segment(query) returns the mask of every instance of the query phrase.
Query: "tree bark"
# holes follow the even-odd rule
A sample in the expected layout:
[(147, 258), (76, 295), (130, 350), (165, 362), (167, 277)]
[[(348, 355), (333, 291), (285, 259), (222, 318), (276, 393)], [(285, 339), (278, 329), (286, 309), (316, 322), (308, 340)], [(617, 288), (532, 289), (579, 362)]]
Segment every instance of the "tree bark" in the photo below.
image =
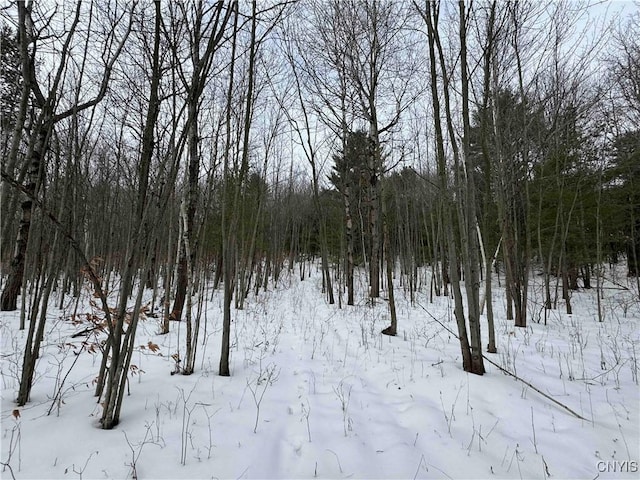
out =
[(469, 99), (469, 78), (467, 70), (467, 48), (466, 44), (467, 28), (466, 22), (467, 14), (465, 1), (459, 0), (460, 28), (459, 32), (461, 49), (460, 59), (461, 71), (462, 93), (463, 140), (462, 145), (466, 174), (466, 183), (464, 191), (465, 201), (464, 218), (466, 222), (462, 241), (466, 251), (464, 266), (465, 270), (465, 284), (467, 296), (468, 316), (472, 366), (471, 372), (480, 375), (484, 373), (480, 324), (479, 292), (480, 284), (478, 246), (478, 238), (476, 232), (477, 212), (474, 168), (470, 152), (470, 122)]
[[(464, 370), (471, 372), (473, 368), (472, 356), (466, 326), (460, 283), (457, 250), (458, 241), (453, 230), (453, 212), (451, 208), (451, 202), (449, 195), (443, 132), (440, 114), (440, 101), (438, 93), (436, 45), (441, 53), (439, 34), (437, 29), (439, 14), (438, 7), (427, 2), (425, 11), (421, 13), (427, 25), (428, 41), (430, 63), (432, 103), (433, 101), (437, 165), (439, 184), (439, 202), (442, 213), (441, 217), (444, 232), (443, 245), (447, 244), (448, 266), (448, 271), (454, 296), (454, 313), (456, 320)], [(444, 73), (445, 64), (440, 60), (440, 65)], [(448, 86), (445, 80), (445, 94)]]

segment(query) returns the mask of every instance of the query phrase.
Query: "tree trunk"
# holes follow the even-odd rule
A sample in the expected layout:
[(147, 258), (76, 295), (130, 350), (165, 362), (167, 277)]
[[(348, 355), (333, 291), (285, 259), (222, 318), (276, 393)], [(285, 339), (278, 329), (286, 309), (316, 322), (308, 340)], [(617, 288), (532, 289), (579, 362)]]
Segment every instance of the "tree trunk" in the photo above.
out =
[(480, 320), (479, 296), (480, 280), (479, 270), (480, 266), (478, 240), (476, 225), (477, 214), (475, 181), (474, 168), (470, 152), (470, 129), (469, 92), (469, 78), (467, 70), (467, 50), (466, 43), (467, 29), (466, 22), (467, 14), (464, 0), (460, 0), (459, 3), (461, 52), (460, 57), (462, 89), (462, 105), (463, 127), (464, 132), (462, 146), (466, 175), (464, 194), (465, 199), (463, 215), (465, 226), (462, 240), (464, 256), (465, 284), (467, 296), (468, 316), (472, 365), (471, 372), (480, 375), (484, 374)]
[[(160, 107), (158, 99), (158, 91), (161, 73), (161, 66), (159, 53), (161, 29), (161, 6), (159, 0), (154, 0), (155, 20), (150, 95), (143, 127), (143, 134), (139, 164), (139, 180), (135, 210), (135, 225), (131, 232), (126, 264), (122, 276), (120, 295), (116, 318), (114, 324), (109, 321), (109, 334), (104, 351), (96, 394), (101, 397), (104, 387), (103, 410), (100, 422), (102, 429), (111, 429), (118, 425), (135, 339), (145, 282), (141, 277), (134, 307), (131, 312), (127, 312), (128, 299), (132, 292), (135, 273), (140, 265), (145, 273), (149, 267), (152, 254), (149, 250), (153, 233), (157, 228), (157, 222), (153, 222), (149, 217), (149, 209), (146, 201), (150, 168), (153, 154), (154, 130)], [(166, 200), (169, 194), (165, 191)]]
[[(28, 50), (26, 19), (26, 2), (18, 2), (18, 32), (22, 79), (22, 86), (20, 100), (13, 129), (10, 149), (6, 159), (3, 159), (2, 166), (6, 173), (13, 176), (16, 167), (19, 149), (23, 136), (23, 129), (25, 124), (31, 91), (30, 60)], [(10, 208), (13, 201), (8, 201), (11, 197), (9, 185), (3, 182), (0, 185), (0, 204), (2, 223), (2, 233), (0, 243), (0, 251), (5, 251), (9, 246), (9, 235), (12, 225), (12, 215)], [(5, 311), (4, 301), (0, 310)], [(12, 306), (9, 300), (7, 306)]]
[(39, 120), (39, 127), (29, 166), (27, 183), (25, 187), (27, 192), (27, 197), (21, 204), (22, 213), (16, 243), (14, 255), (10, 265), (9, 275), (0, 299), (0, 311), (12, 311), (17, 309), (17, 299), (23, 281), (26, 253), (32, 219), (33, 203), (30, 196), (37, 197), (41, 181), (42, 169), (42, 160), (47, 148), (52, 122), (50, 116), (42, 114)]
[(382, 333), (386, 335), (395, 336), (397, 335), (397, 317), (393, 281), (393, 274), (395, 259), (392, 253), (388, 229), (387, 209), (383, 198), (382, 204), (383, 241), (383, 253), (386, 263), (386, 276), (389, 299), (389, 306), (391, 325), (383, 330)]
[(226, 140), (224, 151), (224, 198), (222, 216), (224, 282), (223, 325), (219, 376), (230, 376), (230, 367), (229, 363), (230, 351), (231, 305), (236, 278), (236, 249), (241, 186), (248, 167), (249, 151), (249, 130), (251, 122), (254, 80), (256, 37), (256, 5), (255, 0), (252, 2), (251, 33), (251, 40), (248, 71), (248, 84), (246, 98), (242, 151), (242, 155), (239, 172), (235, 176), (230, 170), (231, 113), (232, 105), (238, 29), (239, 5), (234, 3), (234, 16), (230, 67), (230, 79), (227, 93)]
[[(439, 198), (441, 217), (444, 233), (441, 247), (448, 249), (447, 253), (448, 273), (454, 297), (454, 313), (456, 320), (464, 370), (468, 372), (473, 372), (475, 367), (467, 333), (462, 296), (460, 286), (459, 269), (457, 251), (458, 240), (455, 235), (453, 227), (454, 215), (449, 194), (443, 132), (441, 118), (436, 66), (438, 61), (436, 57), (436, 45), (438, 48), (440, 64), (445, 79), (444, 94), (448, 99), (448, 85), (438, 31), (438, 8), (427, 1), (426, 11), (421, 13), (427, 25), (431, 80), (431, 95), (433, 104), (436, 148), (439, 184)], [(447, 107), (448, 124), (451, 128), (451, 115)]]
[(351, 189), (348, 184), (345, 188), (344, 198), (345, 218), (346, 262), (346, 271), (347, 301), (347, 305), (354, 306), (354, 255), (353, 232), (353, 224), (351, 210)]
[(369, 157), (368, 174), (369, 175), (368, 196), (369, 205), (368, 226), (371, 243), (369, 270), (370, 298), (379, 298), (380, 285), (379, 283), (380, 277), (380, 245), (379, 222), (379, 206), (380, 202), (379, 191), (379, 178), (381, 166), (381, 155), (379, 141), (377, 131), (377, 119), (373, 119), (371, 124), (370, 133), (372, 140), (372, 151)]

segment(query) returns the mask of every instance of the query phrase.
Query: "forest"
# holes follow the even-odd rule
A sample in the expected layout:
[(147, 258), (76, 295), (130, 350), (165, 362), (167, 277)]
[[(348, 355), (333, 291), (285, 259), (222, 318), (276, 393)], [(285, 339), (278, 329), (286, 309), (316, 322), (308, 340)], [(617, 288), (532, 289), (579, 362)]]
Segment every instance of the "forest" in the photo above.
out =
[[(230, 389), (219, 408), (240, 411), (242, 403), (256, 408), (242, 417), (253, 435), (267, 428), (278, 403), (260, 408), (291, 377), (311, 371), (315, 395), (317, 359), (334, 366), (335, 379), (321, 382), (340, 405), (337, 441), (324, 431), (328, 447), (313, 456), (304, 445), (312, 443), (312, 401), (282, 400), (304, 433), (289, 448), (308, 465), (292, 468), (292, 459), (260, 467), (186, 472), (173, 467), (144, 474), (153, 478), (487, 478), (569, 478), (638, 472), (638, 365), (640, 305), (640, 6), (637, 2), (452, 0), (358, 0), (20, 1), (9, 0), (0, 10), (0, 230), (2, 364), (2, 474), (4, 478), (139, 477), (141, 450), (171, 445), (160, 413), (181, 424), (177, 465), (216, 458), (214, 405), (221, 394), (199, 388), (202, 377)], [(509, 444), (490, 465), (478, 459), (466, 470), (445, 469), (407, 452), (381, 470), (365, 463), (348, 471), (346, 457), (374, 455), (343, 443), (359, 425), (349, 399), (381, 389), (415, 387), (414, 402), (434, 380), (437, 385), (423, 406), (432, 401), (450, 444), (441, 443), (442, 455), (456, 463), (456, 407), (461, 390), (472, 429), (460, 434), (463, 455), (488, 449), (489, 420), (477, 430), (469, 390), (537, 397), (535, 406), (511, 407), (504, 397), (489, 404), (502, 406), (534, 439)], [(156, 402), (155, 417), (137, 428), (138, 444), (118, 436), (125, 471), (99, 470), (97, 450), (67, 465), (28, 467), (16, 458), (29, 450), (26, 420), (89, 410), (74, 421), (94, 431), (126, 429), (141, 398)], [(588, 442), (584, 449), (597, 457), (574, 465), (558, 458), (558, 474), (538, 451), (533, 410), (541, 405), (573, 418), (572, 440), (588, 425), (594, 439), (611, 426), (618, 450), (607, 458)], [(388, 435), (372, 426), (386, 411), (381, 403), (369, 418), (369, 436)], [(195, 429), (208, 424), (208, 447), (194, 447)], [(536, 467), (525, 463), (521, 442), (535, 447)], [(431, 444), (421, 430), (399, 443)], [(557, 383), (546, 383), (547, 368), (559, 368)], [(272, 432), (261, 441), (272, 447), (284, 437)], [(146, 381), (157, 386), (135, 398), (137, 387)], [(612, 424), (598, 431), (599, 407)], [(456, 393), (444, 403), (442, 389), (456, 387)], [(387, 365), (379, 380), (369, 371)], [(611, 401), (609, 388), (626, 398)], [(255, 446), (256, 459), (270, 457)], [(225, 431), (237, 428), (227, 417)]]

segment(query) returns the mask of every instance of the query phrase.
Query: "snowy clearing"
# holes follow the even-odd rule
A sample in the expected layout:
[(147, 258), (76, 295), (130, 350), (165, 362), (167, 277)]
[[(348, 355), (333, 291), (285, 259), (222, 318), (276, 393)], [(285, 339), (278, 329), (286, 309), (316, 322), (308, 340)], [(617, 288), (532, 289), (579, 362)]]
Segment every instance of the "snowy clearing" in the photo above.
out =
[(302, 281), (293, 273), (280, 279), (279, 287), (249, 298), (244, 310), (232, 312), (232, 377), (217, 376), (221, 325), (221, 291), (207, 292), (196, 372), (191, 376), (171, 375), (176, 365), (171, 356), (183, 348), (184, 324), (172, 321), (170, 335), (157, 335), (160, 318), (147, 317), (138, 327), (134, 360), (119, 426), (107, 432), (97, 425), (101, 408), (92, 394), (101, 356), (91, 335), (72, 336), (91, 327), (87, 314), (95, 314), (86, 291), (73, 322), (73, 301), (63, 311), (51, 309), (30, 403), (16, 411), (15, 400), (26, 332), (18, 330), (19, 312), (0, 313), (2, 350), (2, 478), (404, 478), (552, 478), (638, 478), (640, 407), (638, 369), (640, 305), (632, 293), (608, 283), (605, 291), (605, 322), (596, 321), (595, 290), (573, 292), (574, 315), (568, 316), (560, 309), (550, 311), (546, 326), (536, 301), (537, 279), (533, 280), (529, 327), (519, 330), (504, 318), (503, 291), (496, 282), (494, 296), (498, 353), (485, 356), (583, 417), (584, 421), (487, 362), (485, 376), (470, 375), (462, 371), (459, 342), (442, 325), (455, 329), (450, 298), (438, 297), (432, 305), (425, 293), (418, 294), (415, 306), (398, 288), (399, 336), (390, 338), (379, 333), (389, 322), (386, 301), (340, 309), (325, 303), (318, 271), (312, 277)]

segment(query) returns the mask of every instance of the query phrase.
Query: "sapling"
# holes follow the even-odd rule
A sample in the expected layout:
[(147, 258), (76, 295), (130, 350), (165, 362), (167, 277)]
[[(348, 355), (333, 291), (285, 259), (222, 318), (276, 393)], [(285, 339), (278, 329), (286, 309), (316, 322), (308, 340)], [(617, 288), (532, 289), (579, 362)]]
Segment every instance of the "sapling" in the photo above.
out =
[(467, 456), (470, 456), (470, 452), (475, 438), (476, 432), (475, 426), (472, 430), (472, 435), (469, 443), (467, 447)]
[[(625, 458), (629, 459), (633, 458), (630, 453), (629, 446), (625, 435), (623, 430), (621, 422), (619, 418), (619, 415), (614, 405), (610, 402), (609, 402), (614, 414), (615, 420), (624, 443), (626, 451), (627, 457)], [(629, 419), (627, 410), (627, 420)], [(607, 393), (607, 400), (608, 398), (608, 391)], [(625, 409), (624, 405), (621, 406)]]
[(442, 395), (442, 391), (440, 391), (440, 398), (443, 414), (448, 428), (448, 432), (450, 436), (452, 436), (451, 429), (451, 425), (455, 418), (455, 409), (459, 396), (461, 389), (458, 389), (455, 399), (451, 407), (451, 412), (450, 417), (447, 413), (444, 404)]
[(189, 406), (189, 401), (197, 385), (197, 381), (187, 396), (186, 397), (184, 389), (177, 387), (180, 393), (180, 396), (183, 404), (182, 417), (181, 442), (181, 459), (180, 461), (181, 465), (186, 465), (187, 439), (191, 437), (190, 424), (191, 415), (196, 405)]
[(633, 341), (633, 339), (629, 338), (628, 341), (631, 346), (631, 351), (632, 353), (630, 365), (632, 379), (637, 386), (639, 384), (638, 375), (639, 367), (635, 344), (636, 342)]
[(502, 360), (502, 367), (511, 372), (515, 375), (517, 375), (516, 361), (518, 354), (518, 349), (517, 345), (512, 345), (511, 340), (511, 334), (509, 334), (508, 339), (508, 344), (505, 349), (501, 349), (500, 355)]
[(343, 416), (343, 421), (344, 437), (348, 436), (347, 431), (352, 429), (352, 423), (351, 419), (348, 414), (348, 410), (350, 402), (352, 387), (350, 384), (346, 392), (344, 386), (344, 380), (341, 380), (337, 387), (334, 387), (333, 390), (339, 400), (341, 404), (341, 408)]
[(346, 368), (346, 363), (348, 351), (349, 343), (349, 338), (347, 338), (347, 340), (345, 344), (345, 349), (344, 356), (342, 364), (343, 368)]
[[(137, 463), (142, 452), (143, 447), (148, 443), (153, 443), (153, 439), (150, 441), (146, 441), (150, 431), (153, 424), (147, 424), (145, 434), (143, 439), (140, 443), (136, 445), (132, 445), (125, 431), (123, 431), (124, 436), (128, 446), (131, 451), (131, 463), (127, 465), (132, 469), (130, 473), (133, 480), (138, 480)], [(137, 446), (137, 450), (133, 448)]]
[(277, 380), (279, 376), (280, 370), (275, 364), (269, 364), (263, 371), (262, 364), (262, 357), (259, 364), (260, 365), (257, 380), (256, 378), (254, 386), (254, 382), (247, 380), (247, 388), (251, 391), (256, 409), (256, 414), (253, 433), (257, 433), (258, 424), (260, 412), (260, 407), (268, 387), (274, 384)]
[[(100, 451), (93, 451), (88, 457), (83, 466), (76, 469), (76, 468), (75, 464), (72, 464), (72, 471), (78, 475), (79, 476), (79, 480), (82, 480), (84, 472), (86, 469), (93, 455), (98, 455)], [(68, 472), (68, 468), (64, 470), (66, 475)]]
[[(14, 335), (11, 339), (11, 346), (2, 345), (2, 352), (14, 352), (12, 353), (2, 354), (2, 366), (6, 363), (9, 365), (8, 372), (0, 366), (0, 374), (2, 375), (3, 389), (14, 388), (20, 381), (20, 375), (19, 354), (22, 342)], [(9, 337), (3, 333), (0, 338), (4, 339)], [(9, 383), (8, 379), (12, 380)]]
[(531, 421), (533, 436), (533, 442), (535, 453), (538, 454), (537, 444), (535, 427), (534, 416), (533, 407), (531, 407)]
[(306, 423), (308, 435), (308, 440), (310, 444), (312, 441), (310, 429), (310, 425), (309, 418), (311, 410), (310, 404), (307, 400), (307, 402), (306, 406), (304, 402), (301, 404), (302, 412), (303, 417), (302, 415), (301, 422), (303, 418), (305, 421), (306, 419)]
[(207, 419), (209, 440), (209, 444), (207, 448), (208, 454), (207, 458), (210, 459), (211, 457), (211, 453), (214, 446), (212, 438), (212, 431), (211, 420), (215, 414), (221, 410), (219, 409), (210, 414), (209, 413), (206, 407), (208, 407), (207, 406), (203, 404), (199, 404), (203, 407)]
[(533, 334), (533, 330), (531, 326), (530, 325), (520, 331), (524, 332), (523, 333), (523, 343), (525, 346), (529, 346), (530, 340), (530, 336), (534, 335)]
[(514, 460), (515, 458), (518, 469), (520, 479), (522, 480), (522, 474), (520, 466), (520, 462), (524, 460), (524, 457), (521, 458), (521, 453), (518, 449), (520, 444), (516, 444), (513, 455), (512, 454), (511, 460), (507, 469), (507, 472), (509, 472), (512, 466)]
[(316, 394), (316, 378), (315, 373), (312, 369), (308, 372), (310, 373), (311, 381), (309, 384), (309, 393)]
[(361, 333), (361, 346), (363, 346), (367, 351), (369, 347), (368, 344), (368, 338), (366, 332), (365, 326), (361, 323), (360, 325)]
[[(75, 357), (70, 367), (64, 376), (61, 379), (62, 369), (66, 358), (70, 349), (65, 349), (66, 345), (60, 346), (60, 350), (65, 352), (61, 360), (59, 360), (55, 383), (54, 392), (52, 403), (46, 415), (51, 415), (52, 410), (56, 407), (57, 414), (59, 417), (61, 405), (64, 403), (63, 398), (63, 389), (66, 381), (69, 375), (80, 358), (81, 354), (84, 350), (84, 345), (80, 346), (80, 351), (73, 351)], [(77, 347), (72, 344), (73, 349)]]

